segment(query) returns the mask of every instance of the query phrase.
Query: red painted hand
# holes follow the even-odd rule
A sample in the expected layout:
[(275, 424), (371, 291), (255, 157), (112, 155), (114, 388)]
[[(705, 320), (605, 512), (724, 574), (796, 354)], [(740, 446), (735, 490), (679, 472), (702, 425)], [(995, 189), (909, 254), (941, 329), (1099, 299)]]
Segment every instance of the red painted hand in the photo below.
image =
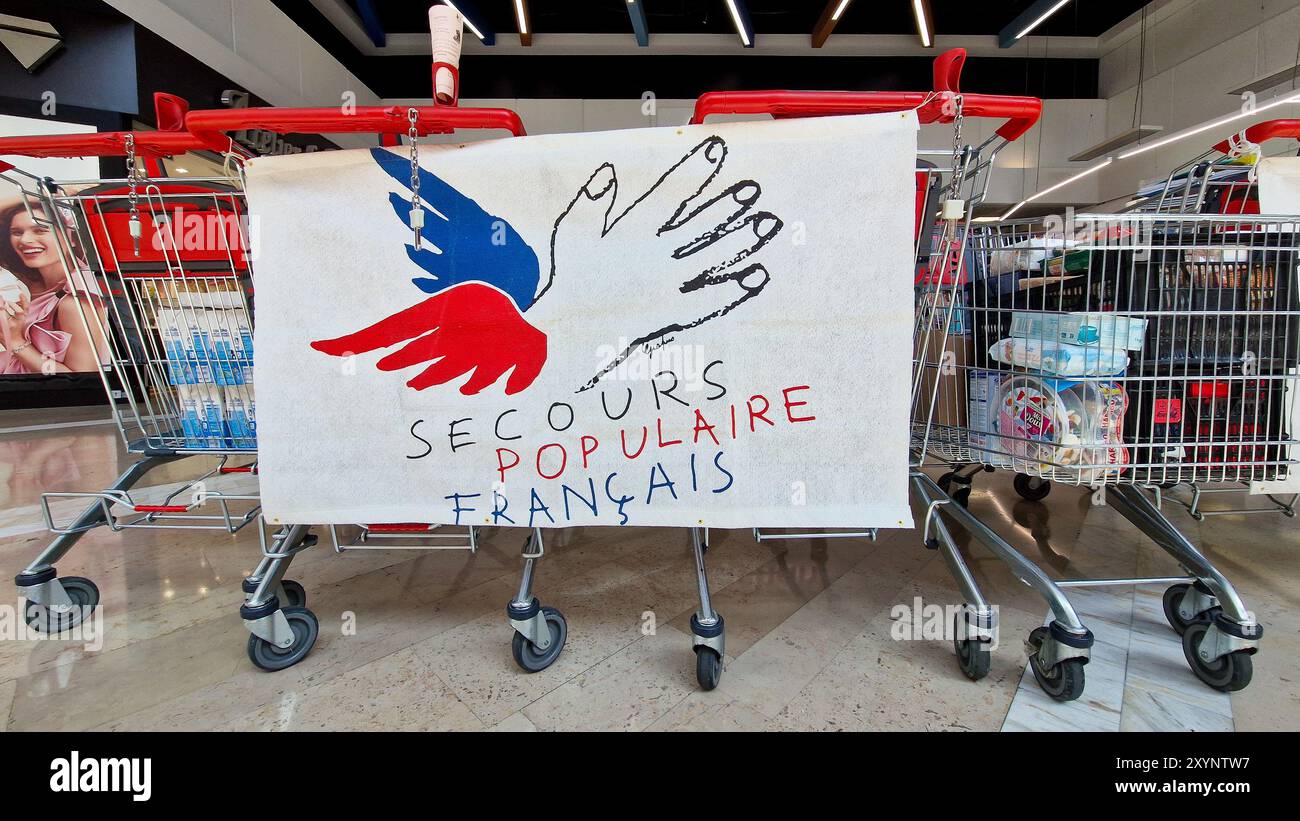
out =
[(527, 322), (507, 296), (491, 287), (473, 282), (455, 286), (356, 332), (333, 339), (311, 342), (312, 348), (335, 357), (360, 354), (406, 342), (404, 346), (375, 363), (380, 370), (391, 371), (426, 363), (432, 363), (406, 383), (417, 391), (473, 373), (459, 389), (462, 394), (474, 395), (492, 385), (508, 371), (512, 371), (506, 383), (505, 394), (515, 394), (525, 389), (536, 379), (546, 359), (547, 336)]

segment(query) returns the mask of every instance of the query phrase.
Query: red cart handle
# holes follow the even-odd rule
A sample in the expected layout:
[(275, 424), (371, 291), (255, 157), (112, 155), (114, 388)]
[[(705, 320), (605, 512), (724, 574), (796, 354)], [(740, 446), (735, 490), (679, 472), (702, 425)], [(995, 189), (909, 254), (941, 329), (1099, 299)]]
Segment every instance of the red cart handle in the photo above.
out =
[[(206, 147), (205, 142), (183, 129), (189, 105), (183, 98), (170, 94), (160, 92), (153, 94), (159, 130), (143, 132), (112, 132), (14, 137), (0, 137), (0, 155), (12, 155), (36, 158), (126, 157), (126, 137), (132, 135), (135, 153), (144, 160), (152, 177), (161, 174), (158, 160)], [(0, 162), (0, 171), (12, 168), (11, 164)]]
[[(964, 49), (954, 49), (939, 56), (934, 65), (935, 90), (931, 92), (762, 91), (710, 92), (698, 97), (691, 123), (699, 124), (712, 114), (769, 114), (778, 118), (890, 112), (916, 109), (921, 123), (952, 122), (955, 112), (954, 98), (959, 94), (959, 82), (966, 55)], [(997, 134), (1010, 141), (1018, 139), (1038, 121), (1042, 108), (1041, 100), (1034, 97), (964, 94), (962, 98), (962, 115), (969, 117), (1006, 118), (1007, 122), (997, 129)]]
[[(1300, 119), (1276, 119), (1255, 124), (1233, 136), (1237, 140), (1244, 140), (1251, 143), (1261, 143), (1271, 139), (1300, 139)], [(1214, 150), (1224, 154), (1229, 154), (1232, 148), (1231, 139), (1220, 142), (1214, 146)]]
[[(222, 132), (239, 130), (258, 129), (282, 134), (299, 133), (319, 134), (352, 133), (405, 134), (409, 129), (408, 108), (396, 106), (357, 107), (352, 113), (345, 113), (339, 108), (294, 108), (260, 107), (236, 109), (191, 111), (186, 119), (187, 130), (214, 150), (227, 151), (231, 141)], [(416, 127), (420, 135), (451, 133), (463, 129), (505, 129), (515, 136), (524, 136), (525, 130), (518, 114), (508, 109), (492, 108), (461, 108), (450, 106), (419, 106)]]
[(60, 157), (97, 157), (126, 156), (126, 135), (133, 135), (135, 152), (141, 156), (167, 157), (206, 147), (193, 133), (157, 132), (106, 132), (0, 138), (0, 155), (16, 155), (37, 158)]

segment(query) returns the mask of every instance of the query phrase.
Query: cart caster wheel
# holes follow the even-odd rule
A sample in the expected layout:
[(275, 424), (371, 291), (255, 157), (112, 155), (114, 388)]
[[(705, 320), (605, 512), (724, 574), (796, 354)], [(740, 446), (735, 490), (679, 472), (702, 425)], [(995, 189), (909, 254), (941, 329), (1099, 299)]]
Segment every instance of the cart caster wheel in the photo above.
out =
[(294, 643), (286, 648), (280, 648), (256, 635), (250, 635), (247, 647), (248, 656), (254, 665), (263, 670), (274, 672), (285, 669), (301, 661), (311, 650), (318, 636), (319, 626), (317, 618), (311, 611), (303, 607), (284, 607), (281, 611), (288, 621), (294, 636)]
[(716, 688), (719, 684), (723, 668), (721, 657), (715, 649), (702, 645), (694, 647), (696, 655), (696, 673), (697, 681), (703, 691), (710, 691)]
[(1198, 650), (1211, 623), (1208, 619), (1189, 624), (1183, 635), (1182, 643), (1185, 656), (1195, 675), (1209, 686), (1222, 692), (1235, 692), (1243, 689), (1250, 684), (1253, 673), (1253, 665), (1250, 653), (1246, 651), (1239, 651), (1227, 654), (1209, 662), (1200, 658)]
[(53, 610), (45, 605), (29, 602), (26, 606), (24, 615), (28, 626), (36, 631), (48, 634), (57, 634), (71, 629), (82, 623), (85, 615), (85, 608), (97, 606), (101, 598), (97, 586), (90, 580), (83, 577), (70, 576), (57, 578), (74, 606), (67, 610)]
[(302, 584), (296, 581), (287, 579), (280, 582), (286, 597), (285, 605), (296, 608), (305, 607), (307, 599), (305, 589)]
[(947, 494), (958, 504), (965, 508), (969, 508), (969, 498), (971, 490), (971, 480), (959, 477), (954, 471), (943, 474), (936, 482), (942, 491)]
[[(1083, 693), (1085, 682), (1084, 666), (1086, 662), (1081, 658), (1071, 658), (1060, 662), (1049, 669), (1044, 671), (1035, 652), (1030, 654), (1029, 661), (1034, 676), (1041, 689), (1054, 700), (1064, 702), (1078, 699)], [(1036, 650), (1042, 642), (1050, 640), (1049, 628), (1039, 627), (1031, 632), (1029, 642)]]
[(936, 482), (940, 489), (951, 495), (952, 486), (953, 480), (955, 476), (955, 472), (949, 472), (940, 476)]
[(1212, 621), (1212, 616), (1221, 608), (1213, 607), (1208, 610), (1198, 614), (1191, 620), (1184, 619), (1178, 611), (1178, 606), (1186, 592), (1190, 589), (1190, 584), (1175, 584), (1168, 588), (1163, 595), (1163, 607), (1167, 620), (1174, 631), (1180, 635), (1184, 635), (1189, 626), (1198, 621)]
[(982, 679), (989, 673), (991, 666), (991, 653), (988, 648), (988, 642), (977, 639), (965, 639), (959, 638), (962, 632), (960, 628), (962, 616), (960, 613), (956, 618), (954, 636), (954, 647), (960, 668), (967, 677), (974, 681)]
[(559, 657), (567, 638), (567, 624), (562, 614), (553, 607), (542, 607), (541, 612), (545, 617), (551, 636), (551, 645), (545, 650), (540, 650), (522, 634), (516, 631), (511, 642), (514, 659), (520, 668), (529, 673), (538, 672), (547, 668)]
[(1049, 495), (1052, 486), (1050, 481), (1039, 477), (1035, 477), (1017, 472), (1013, 480), (1014, 489), (1022, 498), (1028, 501), (1041, 501)]

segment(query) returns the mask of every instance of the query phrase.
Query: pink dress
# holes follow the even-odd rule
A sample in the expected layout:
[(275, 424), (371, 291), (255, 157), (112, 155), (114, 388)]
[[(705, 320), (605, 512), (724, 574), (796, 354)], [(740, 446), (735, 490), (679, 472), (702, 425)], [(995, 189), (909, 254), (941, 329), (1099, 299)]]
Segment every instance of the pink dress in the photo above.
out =
[[(31, 299), (25, 315), (27, 323), (23, 333), (24, 339), (44, 357), (63, 364), (73, 333), (85, 333), (78, 319), (72, 330), (66, 330), (56, 327), (58, 320), (57, 308), (61, 299), (72, 294), (79, 288), (84, 292), (102, 298), (102, 292), (92, 275), (88, 272), (79, 272), (74, 277), (66, 280), (59, 288), (47, 291)], [(0, 374), (6, 375), (35, 373), (17, 356), (5, 351), (0, 353)]]

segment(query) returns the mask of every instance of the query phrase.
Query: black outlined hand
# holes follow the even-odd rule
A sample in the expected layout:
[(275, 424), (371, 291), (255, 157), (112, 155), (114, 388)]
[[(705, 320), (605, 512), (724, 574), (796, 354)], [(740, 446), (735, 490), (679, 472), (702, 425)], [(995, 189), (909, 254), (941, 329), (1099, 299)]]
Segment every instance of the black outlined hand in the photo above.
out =
[[(600, 164), (557, 218), (551, 240), (550, 274), (528, 316), (554, 341), (561, 337), (575, 343), (575, 327), (606, 311), (618, 309), (619, 339), (602, 338), (567, 345), (567, 354), (582, 362), (595, 362), (597, 348), (614, 345), (616, 353), (579, 376), (578, 391), (587, 390), (639, 349), (651, 349), (672, 340), (673, 335), (725, 315), (762, 292), (770, 280), (769, 270), (753, 257), (784, 227), (781, 218), (756, 208), (762, 189), (753, 179), (715, 185), (729, 150), (723, 138), (711, 136), (696, 145), (638, 196), (621, 190), (617, 172), (611, 163)], [(609, 321), (593, 324), (608, 329)]]

